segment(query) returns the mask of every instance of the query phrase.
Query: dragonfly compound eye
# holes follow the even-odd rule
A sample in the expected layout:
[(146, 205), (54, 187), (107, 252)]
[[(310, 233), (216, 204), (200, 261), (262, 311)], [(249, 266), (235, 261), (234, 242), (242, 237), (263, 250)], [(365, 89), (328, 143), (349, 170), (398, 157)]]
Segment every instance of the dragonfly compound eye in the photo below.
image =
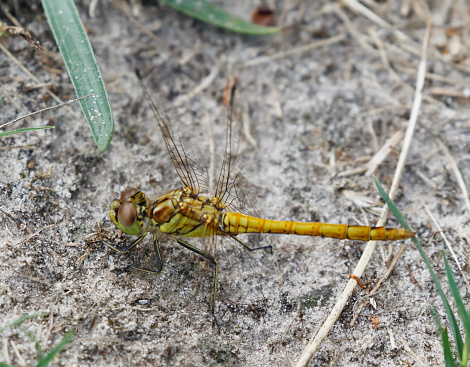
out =
[(129, 228), (133, 226), (135, 222), (137, 215), (136, 209), (134, 205), (130, 202), (126, 201), (127, 202), (122, 202), (120, 207), (118, 211), (118, 216), (117, 216), (119, 224), (125, 229), (125, 228)]
[(111, 221), (115, 224), (117, 228), (128, 234), (132, 235), (136, 235), (141, 233), (143, 225), (142, 221), (139, 216), (136, 208), (133, 203), (129, 202), (130, 201), (123, 202), (120, 200), (114, 200), (111, 205), (109, 213)]
[(130, 188), (123, 192), (120, 198), (121, 201), (125, 202), (129, 201), (129, 199), (137, 193), (140, 191), (134, 188)]

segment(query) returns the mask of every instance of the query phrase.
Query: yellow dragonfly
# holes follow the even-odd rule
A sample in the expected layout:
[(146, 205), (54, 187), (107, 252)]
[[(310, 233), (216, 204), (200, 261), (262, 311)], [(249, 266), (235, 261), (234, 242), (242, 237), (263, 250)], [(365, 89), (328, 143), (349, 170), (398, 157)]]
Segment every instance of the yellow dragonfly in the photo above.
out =
[(215, 266), (214, 287), (212, 302), (212, 314), (217, 325), (214, 313), (217, 289), (218, 264), (216, 258), (208, 252), (186, 242), (185, 237), (209, 237), (222, 236), (234, 239), (250, 251), (254, 250), (235, 236), (246, 233), (262, 233), (302, 235), (366, 241), (377, 240), (396, 241), (413, 237), (415, 233), (405, 229), (310, 222), (280, 221), (260, 218), (235, 211), (237, 196), (237, 183), (238, 175), (233, 175), (234, 156), (231, 151), (232, 113), (235, 87), (232, 88), (227, 122), (225, 151), (221, 170), (213, 196), (201, 195), (208, 191), (208, 176), (201, 164), (189, 156), (186, 151), (172, 135), (168, 119), (152, 100), (143, 83), (137, 70), (136, 73), (146, 98), (151, 107), (160, 127), (168, 153), (182, 183), (183, 187), (169, 192), (152, 201), (142, 192), (134, 188), (124, 191), (119, 199), (112, 202), (109, 213), (112, 222), (125, 233), (139, 236), (134, 242), (120, 250), (108, 244), (110, 248), (124, 254), (142, 241), (149, 232), (153, 234), (153, 241), (156, 258), (156, 269), (152, 270), (130, 266), (129, 268), (155, 273), (161, 273), (163, 266), (161, 253), (157, 237), (160, 232), (168, 235), (170, 239), (205, 258)]

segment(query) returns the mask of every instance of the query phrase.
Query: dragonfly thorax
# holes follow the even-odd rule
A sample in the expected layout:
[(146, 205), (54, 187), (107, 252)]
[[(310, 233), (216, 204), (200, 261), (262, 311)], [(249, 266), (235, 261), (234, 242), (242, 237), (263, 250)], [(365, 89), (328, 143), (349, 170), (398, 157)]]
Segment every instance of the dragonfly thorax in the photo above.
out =
[(219, 233), (218, 223), (224, 211), (216, 207), (216, 200), (200, 195), (194, 196), (186, 189), (179, 189), (170, 192), (160, 197), (151, 205), (150, 209), (151, 225), (158, 228), (161, 232), (174, 235), (181, 235), (191, 237), (202, 237)]

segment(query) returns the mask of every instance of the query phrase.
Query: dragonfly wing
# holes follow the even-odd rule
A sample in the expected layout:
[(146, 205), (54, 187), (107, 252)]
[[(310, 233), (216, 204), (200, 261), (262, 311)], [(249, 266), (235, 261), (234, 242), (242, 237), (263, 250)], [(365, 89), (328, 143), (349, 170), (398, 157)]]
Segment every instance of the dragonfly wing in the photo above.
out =
[(188, 149), (182, 143), (181, 138), (174, 140), (174, 133), (171, 128), (170, 120), (166, 114), (160, 110), (156, 103), (152, 99), (145, 86), (138, 70), (136, 70), (136, 75), (142, 88), (144, 94), (160, 127), (166, 147), (172, 163), (174, 166), (180, 179), (184, 186), (191, 189), (193, 194), (197, 195), (202, 192), (207, 192), (209, 189), (209, 180), (206, 166), (203, 160), (198, 158), (194, 155), (190, 154)]
[(236, 83), (231, 87), (230, 102), (228, 111), (226, 133), (226, 143), (224, 157), (222, 165), (214, 195), (218, 208), (225, 208), (229, 210), (241, 212), (244, 214), (256, 215), (253, 210), (255, 201), (254, 196), (250, 189), (250, 185), (246, 181), (241, 173), (242, 169), (242, 165), (237, 154), (238, 148), (237, 139), (233, 139), (238, 134), (233, 134), (233, 121), (232, 117), (233, 113), (234, 98), (236, 90)]
[(167, 122), (167, 118), (166, 117), (163, 124), (159, 123), (170, 158), (176, 170), (181, 181), (185, 187), (193, 188), (192, 193), (196, 195), (200, 193), (209, 192), (209, 181), (208, 170), (203, 158), (199, 151), (194, 148), (189, 149), (183, 142), (182, 138), (178, 135), (171, 131), (171, 128)]
[(231, 94), (229, 107), (228, 111), (226, 133), (226, 142), (224, 156), (222, 165), (215, 190), (214, 197), (218, 200), (218, 204), (220, 207), (224, 207), (230, 204), (232, 200), (236, 198), (232, 192), (235, 187), (235, 182), (236, 184), (238, 174), (235, 173), (236, 167), (236, 150), (233, 146), (232, 131), (232, 116), (234, 99), (236, 88), (236, 84), (234, 84), (231, 89)]

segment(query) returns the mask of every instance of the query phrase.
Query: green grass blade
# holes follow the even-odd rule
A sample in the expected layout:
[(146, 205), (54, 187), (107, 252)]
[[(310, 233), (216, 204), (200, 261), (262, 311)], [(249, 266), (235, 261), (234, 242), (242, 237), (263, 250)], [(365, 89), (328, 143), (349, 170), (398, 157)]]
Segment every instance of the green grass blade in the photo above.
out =
[(41, 347), (40, 341), (36, 335), (27, 328), (22, 325), (18, 325), (17, 328), (27, 336), (35, 345), (38, 360), (42, 359), (43, 355), (42, 345)]
[(0, 137), (2, 137), (6, 136), (23, 132), (28, 131), (41, 130), (46, 129), (50, 129), (55, 128), (52, 126), (46, 126), (42, 127), (35, 127), (18, 129), (0, 133)]
[(72, 338), (74, 334), (74, 330), (70, 330), (70, 331), (66, 333), (59, 344), (43, 359), (38, 363), (36, 367), (46, 367), (49, 363), (55, 356), (56, 354), (60, 353), (67, 343), (69, 343)]
[(274, 34), (280, 32), (281, 28), (279, 27), (271, 27), (258, 25), (253, 23), (244, 21), (225, 12), (218, 7), (204, 0), (159, 0), (174, 9), (202, 21), (233, 32), (257, 36)]
[(32, 319), (47, 316), (49, 315), (49, 312), (39, 312), (39, 313), (28, 315), (24, 315), (20, 317), (16, 320), (2, 327), (0, 327), (0, 334), (4, 331), (9, 328), (15, 327), (21, 324), (25, 321), (29, 319)]
[[(443, 258), (448, 279), (450, 288), (457, 306), (458, 312), (461, 319), (463, 323), (466, 337), (467, 344), (470, 340), (470, 318), (466, 310), (465, 311), (465, 306), (459, 292), (459, 290), (454, 278), (453, 273), (449, 265), (448, 260), (443, 250), (440, 254)], [(468, 358), (468, 349), (464, 348), (465, 353), (460, 354), (461, 364), (467, 366)]]
[(373, 178), (378, 189), (382, 197), (387, 204), (390, 210), (393, 214), (402, 227), (406, 229), (411, 230), (411, 229), (405, 218), (388, 195), (378, 180), (374, 175)]
[[(453, 334), (459, 359), (461, 360), (464, 346), (462, 337), (460, 333), (456, 319), (438, 279), (434, 272), (431, 264), (420, 243), (416, 238), (412, 238), (413, 243), (415, 244), (423, 259), (427, 267), (433, 281), (437, 289), (445, 308)], [(380, 194), (385, 202), (402, 227), (406, 229), (410, 229), (410, 227), (406, 220), (394, 203), (390, 198), (376, 177), (374, 175), (373, 177)]]
[(111, 140), (114, 129), (113, 117), (106, 90), (94, 54), (73, 0), (42, 0), (44, 10), (71, 79), (78, 97), (86, 96), (93, 92), (94, 96), (80, 100), (81, 107), (92, 132), (93, 137), (100, 151), (104, 151), (108, 146)]
[(453, 358), (450, 342), (448, 337), (448, 333), (447, 329), (443, 329), (441, 336), (444, 350), (445, 366), (448, 367), (455, 367), (457, 366)]
[(0, 367), (16, 367), (5, 363), (0, 362)]
[(448, 335), (447, 329), (442, 326), (436, 310), (432, 305), (430, 311), (430, 312), (438, 328), (438, 331), (441, 336), (445, 360), (445, 366), (448, 367), (456, 367), (455, 361), (454, 361), (452, 352), (449, 340)]

